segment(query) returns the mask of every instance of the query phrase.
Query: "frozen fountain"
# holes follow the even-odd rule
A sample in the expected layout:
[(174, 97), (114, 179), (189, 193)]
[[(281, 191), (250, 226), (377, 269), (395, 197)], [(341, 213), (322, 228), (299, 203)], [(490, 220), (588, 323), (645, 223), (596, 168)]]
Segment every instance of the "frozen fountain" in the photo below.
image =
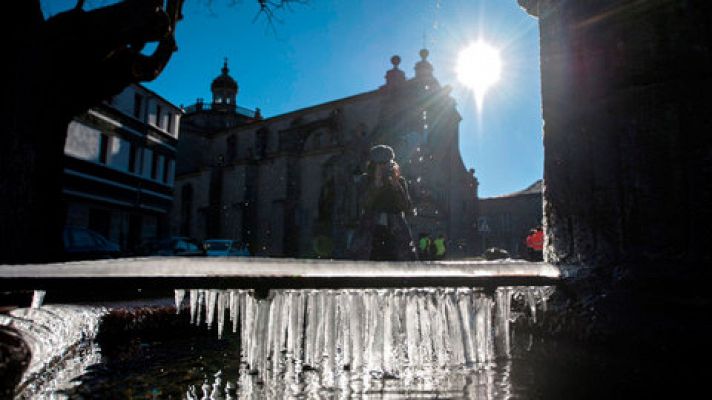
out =
[[(48, 265), (0, 266), (0, 286), (36, 290), (32, 307), (15, 313), (61, 315), (73, 306), (41, 306), (44, 290), (80, 286), (98, 296), (109, 289), (152, 288), (161, 294), (170, 286), (186, 288), (174, 291), (176, 311), (195, 325), (204, 325), (216, 331), (216, 339), (230, 335), (236, 342), (233, 359), (240, 365), (237, 373), (221, 374), (219, 364), (205, 374), (205, 381), (184, 389), (185, 398), (282, 398), (292, 396), (370, 394), (416, 397), (428, 393), (446, 393), (450, 390), (490, 391), (498, 379), (506, 379), (509, 373), (493, 372), (494, 368), (507, 368), (512, 347), (511, 323), (521, 316), (535, 320), (562, 273), (550, 264), (507, 260), (495, 262), (470, 261), (402, 263), (317, 260), (152, 258)], [(65, 318), (65, 325), (83, 320), (82, 324), (65, 328), (74, 334), (61, 334), (68, 340), (50, 347), (60, 355), (83, 342), (91, 344), (104, 308), (88, 307), (91, 317)], [(27, 371), (27, 377), (37, 377), (37, 371), (49, 368), (53, 356), (41, 351), (37, 363)], [(33, 334), (45, 342), (59, 331), (55, 328), (44, 328), (44, 334)], [(47, 323), (37, 320), (25, 324), (31, 338), (35, 329)], [(13, 314), (13, 325), (22, 325), (25, 317)], [(51, 390), (39, 384), (36, 392)], [(75, 375), (83, 371), (77, 366)]]
[[(277, 390), (284, 394), (299, 395), (311, 385), (323, 390), (365, 394), (376, 387), (382, 392), (384, 386), (403, 388), (418, 387), (420, 391), (442, 389), (443, 382), (464, 371), (486, 374), (496, 360), (506, 360), (510, 354), (510, 324), (517, 316), (512, 314), (511, 303), (513, 298), (526, 305), (530, 318), (536, 319), (537, 309), (544, 309), (553, 287), (501, 287), (489, 292), (476, 288), (353, 289), (329, 290), (274, 290), (265, 298), (257, 298), (253, 290), (229, 290), (207, 289), (176, 290), (176, 311), (189, 311), (191, 323), (214, 329), (220, 338), (228, 328), (239, 335), (240, 374), (236, 385), (242, 394), (250, 379), (259, 383), (260, 390)], [(189, 399), (197, 391), (194, 387), (187, 392)]]

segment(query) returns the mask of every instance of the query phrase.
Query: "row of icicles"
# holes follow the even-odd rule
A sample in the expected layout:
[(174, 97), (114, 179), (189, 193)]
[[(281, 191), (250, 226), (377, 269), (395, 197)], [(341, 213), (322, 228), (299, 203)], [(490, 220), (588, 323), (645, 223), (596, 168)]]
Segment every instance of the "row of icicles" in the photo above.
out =
[(510, 356), (510, 324), (512, 320), (511, 303), (513, 297), (522, 298), (535, 318), (537, 304), (545, 305), (550, 290), (538, 287), (501, 287), (488, 296), (482, 289), (472, 288), (302, 290), (273, 290), (266, 299), (255, 298), (253, 290), (225, 290), (209, 289), (175, 290), (176, 306), (179, 313), (187, 291), (191, 323), (217, 327), (218, 337), (222, 336), (227, 318), (231, 323), (233, 332), (240, 332), (240, 359), (242, 372), (256, 374), (264, 381), (288, 374), (298, 374), (305, 370), (319, 371), (322, 386), (331, 387), (343, 370), (352, 375), (367, 374), (374, 378), (390, 378), (415, 379), (431, 375), (433, 370), (463, 367), (485, 367), (497, 358)]

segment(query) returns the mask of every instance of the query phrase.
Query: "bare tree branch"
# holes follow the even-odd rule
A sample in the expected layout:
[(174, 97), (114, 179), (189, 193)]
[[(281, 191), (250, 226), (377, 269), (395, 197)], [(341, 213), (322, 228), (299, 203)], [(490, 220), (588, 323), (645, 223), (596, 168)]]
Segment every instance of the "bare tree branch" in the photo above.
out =
[(284, 10), (293, 11), (291, 7), (292, 4), (307, 4), (308, 0), (257, 0), (259, 7), (258, 11), (253, 19), (253, 23), (261, 16), (265, 16), (266, 19), (269, 26), (275, 34), (274, 22), (283, 23), (283, 21), (276, 16), (275, 10)]

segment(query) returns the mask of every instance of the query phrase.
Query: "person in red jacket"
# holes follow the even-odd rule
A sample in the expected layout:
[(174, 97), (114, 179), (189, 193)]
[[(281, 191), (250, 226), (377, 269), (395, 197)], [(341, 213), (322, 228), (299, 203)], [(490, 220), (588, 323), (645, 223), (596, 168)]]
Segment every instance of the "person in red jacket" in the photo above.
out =
[(544, 240), (543, 229), (540, 227), (530, 230), (529, 234), (526, 238), (526, 244), (528, 252), (528, 259), (532, 261), (539, 261), (543, 260), (543, 250)]

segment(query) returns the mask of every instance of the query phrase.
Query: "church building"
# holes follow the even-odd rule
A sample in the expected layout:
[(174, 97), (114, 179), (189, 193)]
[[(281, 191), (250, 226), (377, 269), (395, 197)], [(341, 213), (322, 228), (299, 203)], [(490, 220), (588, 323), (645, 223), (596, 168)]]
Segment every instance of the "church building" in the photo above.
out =
[(362, 187), (370, 147), (379, 143), (392, 146), (407, 182), (415, 213), (407, 218), (415, 241), (421, 234), (444, 235), (449, 244), (448, 253), (451, 257), (479, 254), (476, 232), (478, 183), (473, 170), (466, 169), (459, 151), (459, 114), (449, 86), (441, 86), (433, 74), (433, 67), (427, 59), (428, 50), (420, 51), (421, 60), (415, 65), (415, 76), (409, 79), (399, 67), (400, 57), (391, 57), (392, 69), (386, 72), (384, 85), (371, 91), (266, 118), (257, 110), (237, 106), (238, 84), (230, 75), (226, 61), (221, 73), (212, 83), (213, 102), (207, 104), (201, 100), (187, 109), (181, 120), (181, 137), (178, 144), (174, 206), (171, 219), (172, 233), (201, 239), (226, 238), (246, 243), (254, 256), (343, 258), (358, 223), (364, 199)]

